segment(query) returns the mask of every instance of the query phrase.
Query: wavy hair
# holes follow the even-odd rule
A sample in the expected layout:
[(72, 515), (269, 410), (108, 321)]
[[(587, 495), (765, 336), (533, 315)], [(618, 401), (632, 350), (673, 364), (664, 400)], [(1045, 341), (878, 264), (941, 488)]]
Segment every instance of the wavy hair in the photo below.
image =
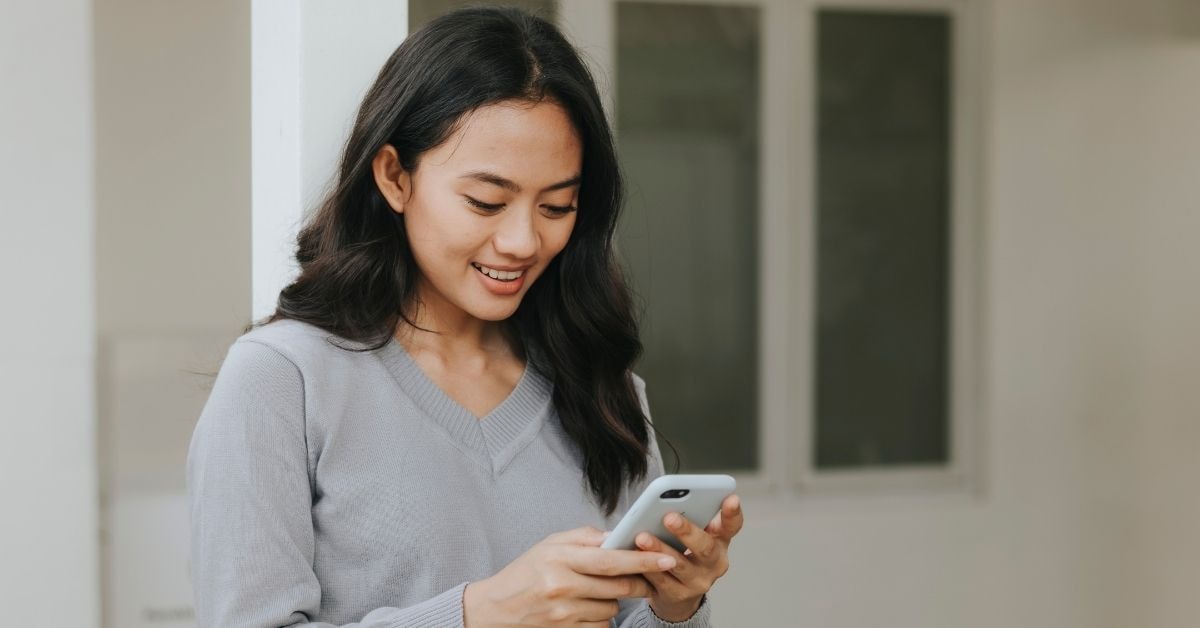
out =
[(622, 184), (612, 137), (594, 81), (574, 49), (551, 23), (516, 9), (475, 8), (444, 14), (408, 37), (388, 59), (363, 100), (345, 148), (334, 185), (298, 236), (299, 277), (280, 292), (276, 310), (263, 324), (282, 319), (302, 320), (375, 351), (388, 343), (416, 301), (418, 269), (405, 234), (404, 215), (391, 210), (375, 183), (371, 160), (386, 143), (394, 146), (404, 169), (415, 172), (422, 154), (449, 139), (465, 115), (484, 105), (509, 100), (554, 101), (566, 110), (582, 141), (583, 155), (577, 219), (567, 245), (529, 290), (505, 327), (519, 354), (554, 383), (553, 401), (564, 430), (582, 454), (584, 475), (600, 506), (611, 516), (626, 484), (646, 477), (650, 428), (629, 371), (642, 350), (631, 295), (614, 254), (613, 237), (622, 201)]

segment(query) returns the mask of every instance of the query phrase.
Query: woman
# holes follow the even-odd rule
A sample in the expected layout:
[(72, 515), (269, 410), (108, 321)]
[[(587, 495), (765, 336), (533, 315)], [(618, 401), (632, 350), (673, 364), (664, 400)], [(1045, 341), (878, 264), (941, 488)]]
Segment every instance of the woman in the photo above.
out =
[(611, 248), (621, 189), (612, 141), (593, 82), (575, 52), (551, 24), (515, 10), (474, 9), (444, 15), (407, 39), (388, 60), (363, 102), (343, 156), (336, 186), (298, 238), (299, 279), (281, 292), (276, 313), (232, 346), (193, 436), (188, 462), (197, 614), (201, 626), (610, 626), (708, 626), (707, 590), (727, 569), (727, 545), (743, 524), (738, 499), (732, 495), (705, 530), (671, 514), (666, 523), (690, 549), (685, 555), (644, 533), (634, 551), (600, 549), (603, 534), (663, 466), (649, 427), (642, 382), (628, 371), (640, 349), (629, 297)]

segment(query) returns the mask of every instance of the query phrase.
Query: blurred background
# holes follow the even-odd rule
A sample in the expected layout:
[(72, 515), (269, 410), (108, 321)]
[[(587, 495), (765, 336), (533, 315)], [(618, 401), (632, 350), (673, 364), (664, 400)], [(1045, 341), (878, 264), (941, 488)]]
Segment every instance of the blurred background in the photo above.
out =
[[(736, 473), (749, 520), (732, 553), (732, 570), (712, 592), (719, 626), (1166, 628), (1200, 626), (1200, 154), (1200, 1), (1186, 0), (527, 0), (514, 3), (556, 21), (583, 51), (602, 88), (630, 187), (618, 243), (642, 305), (646, 351), (641, 363), (656, 424), (676, 447), (681, 470)], [(291, 271), (291, 237), (326, 185), (358, 102), (383, 61), (410, 30), (463, 2), (448, 0), (0, 1), (0, 324), (0, 473), (6, 487), (0, 518), (0, 608), (13, 626), (192, 627), (183, 464), (191, 432), (226, 349), (251, 319), (267, 314)]]

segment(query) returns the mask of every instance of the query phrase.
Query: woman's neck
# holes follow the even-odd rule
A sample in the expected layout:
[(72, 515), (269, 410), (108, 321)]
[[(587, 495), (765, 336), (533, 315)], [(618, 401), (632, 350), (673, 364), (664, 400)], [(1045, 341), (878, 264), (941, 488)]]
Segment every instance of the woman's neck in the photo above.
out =
[(408, 318), (412, 323), (402, 320), (397, 329), (396, 338), (409, 353), (414, 355), (421, 354), (432, 356), (444, 365), (460, 365), (470, 370), (482, 369), (496, 360), (512, 360), (516, 353), (503, 321), (488, 321), (477, 318), (458, 308), (435, 308), (419, 305), (413, 308)]

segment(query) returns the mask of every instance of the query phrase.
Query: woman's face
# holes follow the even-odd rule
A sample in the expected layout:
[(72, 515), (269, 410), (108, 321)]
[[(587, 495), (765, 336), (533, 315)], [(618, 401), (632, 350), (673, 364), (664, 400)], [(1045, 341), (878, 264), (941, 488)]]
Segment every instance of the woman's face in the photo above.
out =
[(575, 222), (582, 161), (582, 144), (564, 108), (550, 100), (537, 103), (507, 101), (481, 107), (464, 117), (458, 129), (445, 142), (421, 155), (415, 172), (404, 172), (396, 159), (394, 149), (387, 145), (374, 160), (376, 181), (393, 210), (404, 214), (408, 240), (421, 274), (418, 295), (427, 315), (449, 322), (467, 316), (488, 321), (504, 320), (515, 312), (524, 294), (568, 241)]

